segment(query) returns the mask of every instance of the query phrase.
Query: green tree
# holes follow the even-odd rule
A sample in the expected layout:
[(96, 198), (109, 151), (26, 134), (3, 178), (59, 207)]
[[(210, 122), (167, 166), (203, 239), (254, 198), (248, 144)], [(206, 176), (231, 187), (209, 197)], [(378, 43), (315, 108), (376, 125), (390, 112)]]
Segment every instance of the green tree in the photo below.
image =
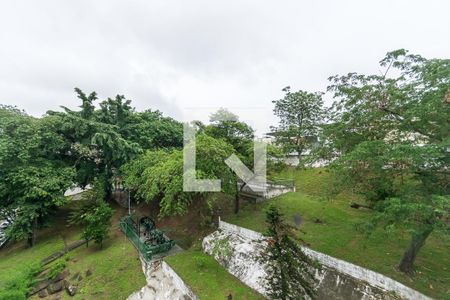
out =
[(95, 178), (105, 180), (104, 185), (108, 195), (111, 191), (113, 177), (118, 175), (121, 166), (135, 157), (146, 149), (181, 147), (182, 143), (182, 124), (170, 118), (163, 117), (160, 112), (147, 110), (143, 112), (136, 112), (131, 105), (131, 100), (127, 100), (123, 95), (118, 95), (114, 98), (110, 98), (100, 103), (100, 109), (95, 109), (94, 102), (98, 100), (95, 91), (88, 95), (76, 87), (75, 91), (82, 102), (81, 111), (74, 111), (64, 107), (64, 112), (48, 111), (46, 118), (52, 130), (65, 138), (67, 148), (64, 153), (67, 153), (66, 158), (70, 163), (74, 165), (77, 172), (77, 183), (82, 187), (93, 182)]
[(70, 214), (69, 219), (69, 223), (72, 224), (82, 225), (84, 228), (82, 232), (82, 236), (86, 241), (88, 246), (89, 241), (93, 240), (102, 247), (103, 240), (108, 237), (108, 231), (111, 224), (111, 218), (114, 213), (114, 211), (105, 201), (106, 194), (103, 186), (104, 182), (100, 180), (95, 180), (92, 189), (88, 190), (84, 192), (81, 200), (76, 202), (74, 208)]
[(260, 260), (266, 267), (267, 292), (271, 299), (280, 299), (284, 300), (291, 299), (303, 299), (307, 297), (315, 298), (315, 271), (317, 264), (308, 257), (302, 250), (298, 243), (291, 238), (293, 227), (285, 223), (282, 215), (276, 206), (270, 205), (266, 212), (266, 221), (268, 228), (266, 232), (268, 239), (268, 245), (265, 251), (262, 252)]
[(70, 164), (74, 165), (77, 172), (76, 182), (83, 187), (93, 182), (95, 178), (100, 178), (105, 181), (104, 186), (108, 195), (110, 192), (115, 172), (121, 165), (130, 160), (137, 154), (142, 151), (138, 144), (124, 138), (119, 131), (119, 127), (114, 124), (108, 124), (98, 117), (99, 112), (94, 109), (93, 102), (97, 100), (95, 92), (87, 96), (79, 89), (75, 89), (79, 97), (83, 102), (81, 111), (74, 111), (63, 107), (65, 111), (61, 112), (49, 111), (44, 118), (49, 125), (50, 129), (64, 138), (68, 146), (66, 159)]
[[(172, 215), (182, 215), (186, 213), (190, 204), (194, 201), (205, 201), (205, 205), (209, 208), (211, 207), (213, 198), (211, 194), (207, 192), (183, 192), (183, 151), (176, 149), (166, 150), (147, 151), (144, 155), (133, 161), (127, 164), (122, 168), (124, 183), (126, 187), (132, 190), (137, 198), (147, 202), (154, 201), (159, 201), (160, 211), (160, 217)], [(222, 179), (222, 191), (230, 195), (234, 195), (237, 187), (235, 175), (231, 170), (224, 162), (234, 151), (233, 147), (222, 140), (218, 140), (204, 134), (199, 134), (196, 139), (196, 150), (197, 154), (196, 169), (196, 177), (200, 179)]]
[(272, 101), (275, 105), (274, 110), (274, 114), (280, 119), (278, 127), (272, 127), (273, 134), (275, 135), (276, 143), (282, 146), (286, 153), (297, 153), (300, 165), (303, 165), (302, 155), (306, 149), (312, 145), (316, 141), (321, 129), (321, 124), (323, 120), (323, 102), (321, 93), (311, 93), (303, 91), (291, 92), (289, 85), (282, 90), (287, 94), (281, 99)]
[(95, 103), (98, 99), (95, 91), (88, 95), (76, 87), (75, 91), (81, 101), (80, 110), (76, 112), (64, 107), (64, 112), (49, 111), (43, 118), (34, 118), (15, 108), (0, 106), (0, 200), (1, 206), (0, 215), (2, 219), (14, 220), (14, 224), (8, 232), (11, 238), (17, 239), (28, 238), (30, 243), (34, 245), (36, 229), (44, 223), (45, 217), (57, 207), (65, 203), (64, 191), (75, 183), (82, 187), (101, 179), (106, 194), (110, 193), (114, 176), (119, 175), (120, 167), (145, 149), (152, 149), (168, 147), (182, 147), (182, 124), (164, 116), (159, 112), (148, 111), (137, 112), (130, 106), (131, 102), (120, 95), (100, 103), (100, 108), (96, 110)]
[(44, 218), (57, 207), (65, 203), (64, 192), (73, 184), (74, 170), (63, 158), (66, 144), (58, 134), (48, 128), (47, 124), (44, 120), (31, 117), (13, 108), (1, 106), (0, 111), (0, 198), (1, 207), (0, 214), (2, 219), (15, 220), (7, 231), (9, 237), (16, 240), (27, 239), (30, 246), (34, 246), (36, 239), (36, 231), (44, 222)]
[(83, 119), (90, 119), (93, 117), (95, 109), (94, 103), (98, 98), (96, 92), (92, 92), (91, 94), (87, 95), (80, 89), (79, 88), (75, 88), (75, 92), (77, 93), (77, 96), (82, 102), (81, 106), (79, 106), (81, 109), (80, 114)]
[[(382, 224), (387, 228), (401, 227), (411, 232), (411, 242), (405, 251), (399, 265), (400, 270), (408, 273), (412, 272), (415, 258), (431, 233), (436, 230), (449, 233), (449, 219), (450, 215), (449, 190), (450, 174), (448, 170), (450, 159), (449, 151), (450, 109), (449, 95), (450, 91), (450, 59), (426, 59), (418, 55), (412, 55), (403, 50), (397, 50), (389, 53), (380, 63), (385, 69), (385, 73), (378, 75), (362, 75), (354, 73), (330, 78), (332, 85), (328, 88), (335, 96), (334, 110), (330, 124), (325, 127), (322, 148), (328, 158), (336, 158), (332, 165), (343, 187), (350, 187), (366, 196), (376, 210), (375, 217), (363, 228), (372, 229), (377, 224)], [(395, 69), (394, 75), (389, 73)]]
[[(221, 108), (210, 116), (210, 124), (206, 126), (200, 124), (199, 131), (204, 133), (217, 139), (220, 139), (233, 146), (239, 157), (246, 166), (252, 166), (254, 162), (253, 144), (254, 140), (254, 129), (244, 122), (240, 121), (237, 115), (224, 108)], [(247, 184), (239, 181), (239, 177), (235, 176), (236, 186), (234, 197), (235, 200), (234, 211), (237, 215), (240, 209), (240, 194)], [(238, 182), (240, 182), (240, 189), (238, 186)]]
[(182, 124), (168, 117), (164, 117), (161, 112), (148, 110), (141, 112), (137, 112), (131, 105), (131, 100), (126, 100), (123, 95), (118, 95), (113, 99), (110, 98), (100, 103), (100, 110), (96, 111), (97, 119), (100, 122), (117, 126), (117, 130), (126, 140), (137, 143), (143, 149), (168, 148), (176, 147), (181, 148), (183, 143), (183, 131)]
[(70, 213), (69, 218), (69, 223), (75, 225), (83, 225), (86, 216), (96, 208), (100, 203), (105, 201), (106, 197), (105, 189), (103, 186), (104, 182), (101, 180), (95, 180), (93, 184), (91, 189), (84, 191), (80, 200), (73, 203), (73, 208)]
[(126, 131), (125, 136), (132, 141), (137, 143), (144, 149), (180, 148), (183, 146), (183, 127), (181, 123), (169, 117), (164, 117), (161, 112), (157, 111), (146, 110), (142, 112), (138, 112), (132, 116), (133, 121), (131, 121), (124, 127), (124, 131)]
[(103, 246), (103, 242), (108, 236), (108, 232), (111, 225), (111, 219), (115, 211), (104, 201), (100, 201), (97, 206), (90, 211), (85, 214), (83, 219), (84, 227), (82, 234), (82, 237), (88, 242), (93, 239), (95, 243), (100, 245), (101, 249)]
[(221, 108), (210, 116), (210, 124), (203, 128), (204, 133), (218, 139), (222, 139), (226, 142), (234, 147), (234, 148), (242, 157), (247, 158), (251, 156), (250, 151), (252, 151), (252, 144), (254, 137), (254, 130), (247, 124), (245, 122), (239, 121), (239, 117), (226, 109)]

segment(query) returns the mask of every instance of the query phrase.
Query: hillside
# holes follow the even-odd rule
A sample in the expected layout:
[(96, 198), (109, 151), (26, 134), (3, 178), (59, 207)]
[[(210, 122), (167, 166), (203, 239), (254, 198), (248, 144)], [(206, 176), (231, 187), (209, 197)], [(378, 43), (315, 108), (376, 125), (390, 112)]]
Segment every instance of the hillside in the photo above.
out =
[(295, 179), (297, 191), (293, 193), (289, 193), (263, 203), (245, 205), (238, 215), (231, 214), (224, 217), (225, 221), (264, 233), (265, 227), (264, 222), (265, 218), (264, 209), (271, 203), (275, 203), (284, 213), (287, 220), (294, 224), (293, 218), (296, 214), (300, 215), (301, 223), (298, 236), (311, 248), (327, 254), (373, 270), (388, 276), (429, 296), (441, 299), (450, 299), (450, 239), (434, 232), (421, 250), (416, 261), (417, 269), (415, 277), (408, 277), (395, 269), (410, 238), (407, 232), (395, 231), (388, 233), (382, 229), (378, 229), (368, 237), (356, 230), (355, 226), (371, 215), (370, 209), (354, 209), (349, 206), (351, 202), (356, 200), (363, 202), (357, 195), (347, 192), (332, 196), (331, 189), (331, 175), (324, 169), (297, 170), (292, 169), (283, 172), (280, 176)]

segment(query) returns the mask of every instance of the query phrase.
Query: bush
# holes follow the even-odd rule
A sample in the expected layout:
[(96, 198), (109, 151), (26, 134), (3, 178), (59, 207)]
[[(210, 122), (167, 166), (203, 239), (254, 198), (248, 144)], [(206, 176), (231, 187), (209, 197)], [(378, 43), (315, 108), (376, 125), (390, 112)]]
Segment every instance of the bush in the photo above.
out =
[(102, 248), (103, 242), (108, 236), (108, 231), (111, 224), (111, 219), (114, 213), (114, 209), (110, 208), (108, 204), (104, 202), (100, 202), (96, 208), (85, 216), (85, 227), (82, 234), (83, 238), (88, 241), (93, 240)]
[(202, 269), (206, 268), (208, 261), (209, 260), (205, 257), (201, 256), (198, 256), (194, 257), (194, 258), (196, 265), (199, 269)]
[(4, 290), (0, 291), (0, 300), (19, 300), (26, 299), (28, 292), (30, 288), (34, 283), (34, 278), (38, 273), (42, 271), (42, 266), (40, 263), (36, 263), (29, 266), (20, 273), (14, 277), (9, 279), (4, 285)]
[(0, 291), (0, 300), (26, 300), (26, 293), (25, 295), (22, 291), (14, 290), (8, 290), (4, 291)]
[(66, 260), (64, 259), (58, 259), (49, 269), (49, 271), (47, 275), (47, 279), (54, 279), (59, 274), (66, 268)]
[(84, 226), (82, 236), (87, 242), (87, 246), (89, 245), (89, 241), (93, 240), (102, 247), (103, 240), (105, 240), (108, 236), (108, 231), (111, 224), (111, 219), (114, 211), (105, 201), (105, 184), (100, 180), (96, 180), (93, 185), (92, 189), (83, 193), (83, 201), (78, 201), (76, 207), (71, 213), (69, 221), (72, 224), (78, 224)]

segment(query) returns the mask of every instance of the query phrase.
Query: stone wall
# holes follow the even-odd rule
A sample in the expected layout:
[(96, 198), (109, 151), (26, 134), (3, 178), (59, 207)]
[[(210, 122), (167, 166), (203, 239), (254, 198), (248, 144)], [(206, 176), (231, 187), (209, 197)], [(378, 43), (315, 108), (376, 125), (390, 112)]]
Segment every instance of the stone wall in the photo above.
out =
[[(406, 286), (383, 275), (361, 267), (335, 258), (308, 248), (304, 247), (304, 252), (322, 265), (322, 270), (316, 274), (320, 284), (317, 288), (320, 299), (400, 299), (429, 300), (430, 298)], [(219, 220), (219, 230), (204, 239), (203, 246), (206, 252), (212, 255), (234, 275), (251, 287), (265, 295), (263, 278), (256, 278), (254, 274), (264, 277), (263, 267), (256, 260), (257, 253), (265, 246), (265, 238), (260, 233)], [(228, 257), (218, 254), (216, 240), (228, 240), (233, 254)]]
[(128, 200), (129, 202), (128, 195), (128, 191), (122, 190), (113, 190), (112, 193), (111, 197), (121, 206), (125, 208), (128, 208)]
[(296, 190), (295, 186), (291, 187), (289, 187), (281, 185), (268, 185), (267, 189), (264, 194), (264, 198), (266, 199), (270, 199), (289, 192), (295, 192)]
[(139, 291), (134, 293), (127, 298), (127, 300), (145, 300), (149, 299), (164, 300), (200, 300), (191, 289), (184, 282), (178, 275), (167, 263), (162, 260), (155, 260), (149, 263), (141, 258), (143, 270), (148, 284)]
[[(289, 192), (295, 192), (296, 190), (295, 186), (288, 186), (280, 184), (275, 184), (269, 182), (265, 184), (247, 184), (243, 187), (241, 192), (241, 196), (251, 198), (254, 202), (259, 202), (276, 197)], [(242, 187), (242, 183), (238, 183), (239, 187)]]

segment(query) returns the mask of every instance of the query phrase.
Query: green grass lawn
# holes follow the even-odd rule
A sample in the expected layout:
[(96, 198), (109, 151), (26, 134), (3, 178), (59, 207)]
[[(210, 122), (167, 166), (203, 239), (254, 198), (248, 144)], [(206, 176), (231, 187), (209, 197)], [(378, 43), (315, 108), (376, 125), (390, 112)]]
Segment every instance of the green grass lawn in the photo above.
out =
[(230, 274), (217, 262), (210, 256), (199, 250), (189, 250), (167, 258), (165, 260), (177, 273), (193, 290), (202, 300), (207, 300), (226, 299), (230, 293), (234, 299), (244, 300), (249, 299), (266, 299), (241, 282), (235, 277)]
[[(0, 289), (10, 279), (18, 277), (21, 273), (25, 272), (31, 264), (38, 263), (43, 259), (58, 251), (62, 250), (64, 247), (62, 238), (58, 235), (43, 233), (38, 236), (38, 242), (34, 247), (29, 248), (23, 243), (18, 243), (7, 247), (0, 251)], [(69, 237), (69, 242), (74, 241), (80, 237), (77, 234), (73, 233)]]
[[(102, 249), (92, 243), (87, 249), (84, 245), (68, 253), (69, 260), (67, 266), (71, 274), (69, 278), (78, 272), (83, 276), (77, 295), (70, 297), (64, 291), (62, 299), (103, 299), (122, 300), (127, 298), (132, 293), (143, 287), (146, 283), (137, 251), (119, 230), (117, 222), (124, 210), (116, 207), (117, 211), (113, 218), (113, 224), (109, 238), (105, 241)], [(64, 249), (62, 234), (67, 235), (69, 243), (80, 239), (80, 228), (66, 227), (65, 214), (62, 209), (61, 214), (54, 219), (51, 227), (40, 232), (38, 236), (37, 244), (31, 248), (27, 248), (23, 242), (10, 245), (4, 249), (0, 250), (0, 291), (4, 283), (26, 271), (31, 264), (38, 262), (56, 252)], [(89, 268), (93, 275), (86, 277), (85, 273)], [(39, 299), (36, 295), (35, 299)]]
[[(141, 264), (136, 250), (123, 234), (119, 232), (113, 232), (111, 238), (104, 243), (103, 249), (99, 249), (97, 245), (91, 245), (87, 248), (83, 246), (69, 253), (71, 258), (68, 264), (68, 268), (72, 275), (80, 272), (84, 279), (80, 283), (79, 290), (75, 297), (71, 297), (65, 294), (63, 299), (116, 299), (118, 300), (125, 299), (132, 293), (143, 287), (146, 283), (145, 277), (142, 271)], [(88, 277), (84, 276), (89, 268), (92, 272), (92, 275)]]
[(343, 193), (330, 198), (329, 189), (331, 181), (331, 175), (323, 169), (312, 169), (302, 171), (290, 170), (283, 172), (282, 176), (295, 179), (297, 192), (289, 193), (263, 203), (245, 205), (238, 215), (228, 215), (224, 217), (225, 221), (261, 232), (265, 232), (265, 218), (264, 209), (271, 203), (275, 203), (282, 211), (288, 221), (293, 223), (293, 216), (298, 213), (302, 218), (301, 231), (297, 234), (311, 248), (327, 254), (356, 264), (384, 274), (432, 297), (443, 299), (450, 299), (450, 239), (436, 233), (432, 234), (420, 252), (416, 261), (417, 273), (414, 277), (408, 277), (395, 269), (405, 248), (409, 242), (409, 234), (399, 231), (388, 234), (381, 229), (375, 231), (369, 238), (355, 230), (355, 225), (370, 216), (371, 212), (367, 210), (350, 208), (349, 203), (357, 199), (362, 202), (357, 196), (351, 193)]

